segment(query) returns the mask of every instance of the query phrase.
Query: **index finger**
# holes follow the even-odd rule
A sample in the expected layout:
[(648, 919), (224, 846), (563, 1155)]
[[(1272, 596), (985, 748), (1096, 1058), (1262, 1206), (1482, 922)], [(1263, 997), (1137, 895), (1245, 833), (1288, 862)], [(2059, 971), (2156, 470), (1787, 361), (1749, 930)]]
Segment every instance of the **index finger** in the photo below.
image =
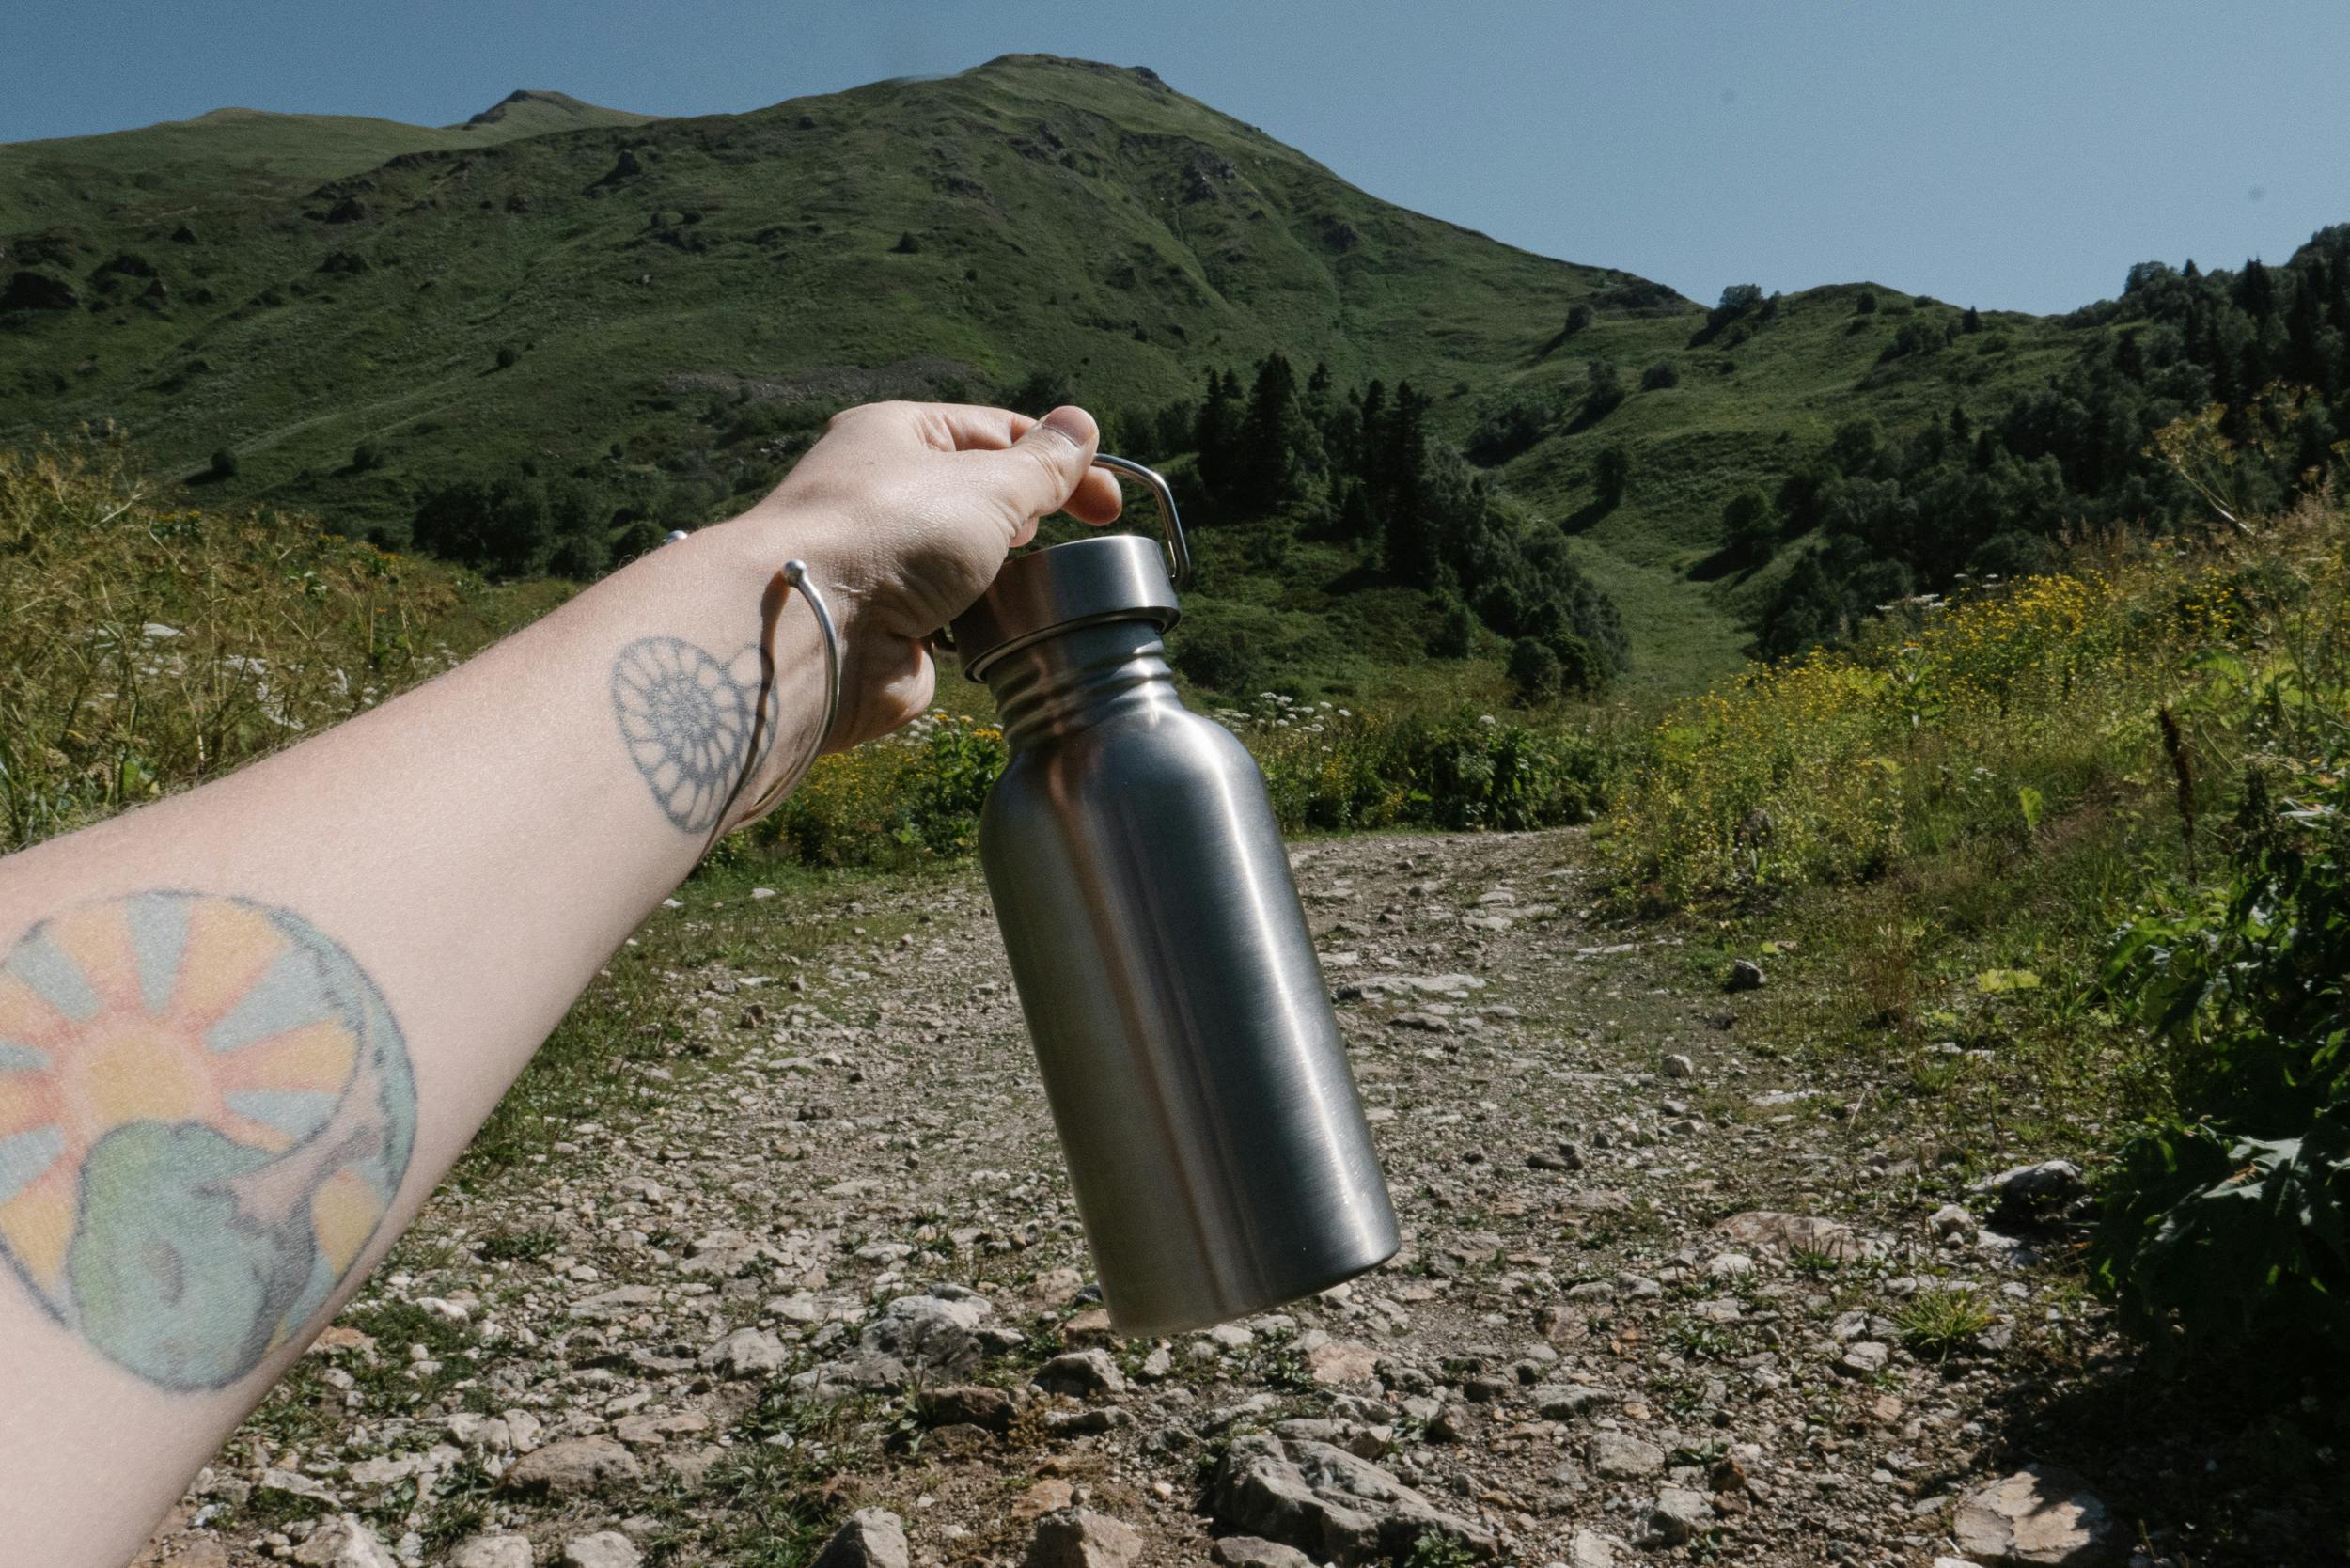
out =
[[(1038, 424), (1037, 418), (1001, 408), (974, 405), (937, 403), (916, 405), (919, 426), (928, 444), (942, 451), (1002, 450), (1010, 447)], [(1122, 494), (1114, 476), (1097, 467), (1089, 470), (1062, 510), (1083, 521), (1099, 526), (1118, 519), (1122, 508)]]

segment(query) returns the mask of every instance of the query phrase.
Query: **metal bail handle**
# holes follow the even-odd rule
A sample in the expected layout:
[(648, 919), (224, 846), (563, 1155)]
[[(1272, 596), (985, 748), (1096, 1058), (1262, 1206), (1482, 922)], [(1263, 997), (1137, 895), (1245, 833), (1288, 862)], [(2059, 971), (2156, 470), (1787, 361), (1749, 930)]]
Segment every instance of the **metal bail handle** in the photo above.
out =
[(1162, 475), (1139, 463), (1104, 453), (1098, 453), (1092, 465), (1137, 478), (1150, 489), (1156, 502), (1170, 559), (1170, 582), (1179, 590), (1188, 586), (1191, 574), (1191, 557), (1171, 488)]

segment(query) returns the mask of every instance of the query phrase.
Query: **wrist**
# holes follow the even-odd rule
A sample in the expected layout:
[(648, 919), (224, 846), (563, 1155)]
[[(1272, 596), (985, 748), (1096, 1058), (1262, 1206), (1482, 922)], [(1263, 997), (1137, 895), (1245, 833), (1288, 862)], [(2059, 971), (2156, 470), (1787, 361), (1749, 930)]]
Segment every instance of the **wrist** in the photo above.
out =
[[(787, 783), (803, 773), (817, 748), (830, 693), (822, 631), (806, 596), (788, 587), (781, 569), (798, 541), (780, 529), (746, 529), (734, 523), (704, 529), (651, 552), (585, 596), (600, 604), (612, 714), (630, 761), (674, 828), (697, 836), (743, 825)], [(839, 598), (823, 588), (823, 568), (811, 561), (808, 570), (831, 609)]]

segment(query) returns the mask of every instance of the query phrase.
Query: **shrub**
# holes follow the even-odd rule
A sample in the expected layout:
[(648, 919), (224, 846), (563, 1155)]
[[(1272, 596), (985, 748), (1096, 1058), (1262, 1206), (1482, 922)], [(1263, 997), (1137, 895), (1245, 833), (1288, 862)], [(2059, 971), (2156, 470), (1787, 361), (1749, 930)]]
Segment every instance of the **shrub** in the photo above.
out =
[(1763, 292), (1759, 285), (1749, 283), (1727, 286), (1723, 290), (1716, 305), (1708, 314), (1708, 328), (1716, 332), (1760, 308), (1764, 302)]
[(1549, 645), (1535, 638), (1525, 637), (1513, 644), (1508, 660), (1508, 674), (1520, 702), (1530, 704), (1552, 700), (1559, 695), (1564, 678), (1559, 655)]
[(2297, 1357), (2350, 1356), (2350, 790), (2342, 758), (2320, 758), (2247, 776), (2239, 815), (2236, 869), (2227, 885), (2179, 908), (2149, 908), (2127, 925), (2115, 942), (2107, 985), (2133, 1013), (2171, 1043), (2178, 1112), (2145, 1126), (2123, 1144), (2105, 1188), (2092, 1275), (2141, 1331), (2174, 1325), (2196, 1346), (2281, 1349)]
[(1604, 417), (1622, 403), (1625, 396), (1620, 370), (1614, 363), (1605, 360), (1593, 360), (1589, 367), (1586, 390), (1579, 417), (1586, 424)]
[(1676, 366), (1668, 361), (1659, 361), (1649, 366), (1642, 372), (1640, 383), (1642, 389), (1652, 391), (1673, 388), (1679, 384), (1681, 374)]
[(1187, 629), (1172, 655), (1175, 667), (1197, 685), (1217, 692), (1235, 695), (1261, 685), (1264, 667), (1262, 648), (1248, 624), (1235, 619), (1219, 619), (1205, 621)]
[(1725, 506), (1723, 515), (1724, 548), (1742, 563), (1758, 563), (1769, 559), (1777, 546), (1779, 524), (1768, 499), (1751, 487), (1733, 496)]
[(240, 465), (239, 459), (232, 448), (223, 447), (214, 451), (210, 460), (208, 473), (213, 479), (224, 479), (233, 478), (239, 471)]
[(1446, 595), (1437, 633), (1432, 641), (1430, 651), (1436, 657), (1457, 659), (1468, 657), (1474, 651), (1478, 621), (1468, 605), (1456, 597)]
[(1219, 713), (1251, 748), (1264, 773), (1277, 814), (1284, 827), (1331, 830), (1402, 826), (1510, 830), (1580, 823), (1601, 808), (1618, 768), (1619, 750), (1610, 739), (1589, 730), (1569, 730), (1462, 712), (1440, 717), (1355, 713), (1324, 703), (1311, 708), (1275, 698), (1249, 712)]
[(821, 760), (773, 817), (753, 830), (758, 840), (785, 849), (800, 859), (818, 865), (884, 864), (967, 854), (976, 847), (979, 816), (987, 792), (1009, 758), (1000, 729), (964, 717), (932, 713), (894, 737)]
[(1483, 466), (1495, 466), (1509, 461), (1542, 439), (1557, 423), (1558, 412), (1556, 399), (1548, 394), (1525, 392), (1510, 394), (1483, 408), (1464, 449), (1472, 461)]
[(494, 361), (496, 368), (501, 370), (510, 368), (519, 362), (520, 351), (510, 345), (502, 345), (495, 351)]
[(430, 490), (418, 506), (412, 526), (415, 545), (438, 557), (478, 566), (505, 576), (522, 575), (537, 569), (543, 560), (553, 534), (546, 496), (539, 485), (524, 478), (489, 480), (461, 480)]
[(1612, 510), (1621, 503), (1624, 495), (1629, 478), (1629, 458), (1625, 448), (1618, 445), (1612, 445), (1602, 449), (1595, 460), (1594, 479), (1597, 505), (1604, 510)]

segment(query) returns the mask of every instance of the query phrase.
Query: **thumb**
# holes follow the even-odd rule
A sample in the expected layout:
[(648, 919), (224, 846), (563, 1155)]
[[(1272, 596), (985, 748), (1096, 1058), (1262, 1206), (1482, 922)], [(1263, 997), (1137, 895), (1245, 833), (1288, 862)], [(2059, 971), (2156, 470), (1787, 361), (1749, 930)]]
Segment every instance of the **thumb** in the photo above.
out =
[(1036, 520), (1065, 507), (1083, 480), (1097, 452), (1099, 433), (1095, 420), (1083, 408), (1064, 405), (1052, 411), (1008, 448), (985, 455), (997, 471), (999, 492), (1012, 516), (1014, 546), (1026, 542), (1033, 535)]

